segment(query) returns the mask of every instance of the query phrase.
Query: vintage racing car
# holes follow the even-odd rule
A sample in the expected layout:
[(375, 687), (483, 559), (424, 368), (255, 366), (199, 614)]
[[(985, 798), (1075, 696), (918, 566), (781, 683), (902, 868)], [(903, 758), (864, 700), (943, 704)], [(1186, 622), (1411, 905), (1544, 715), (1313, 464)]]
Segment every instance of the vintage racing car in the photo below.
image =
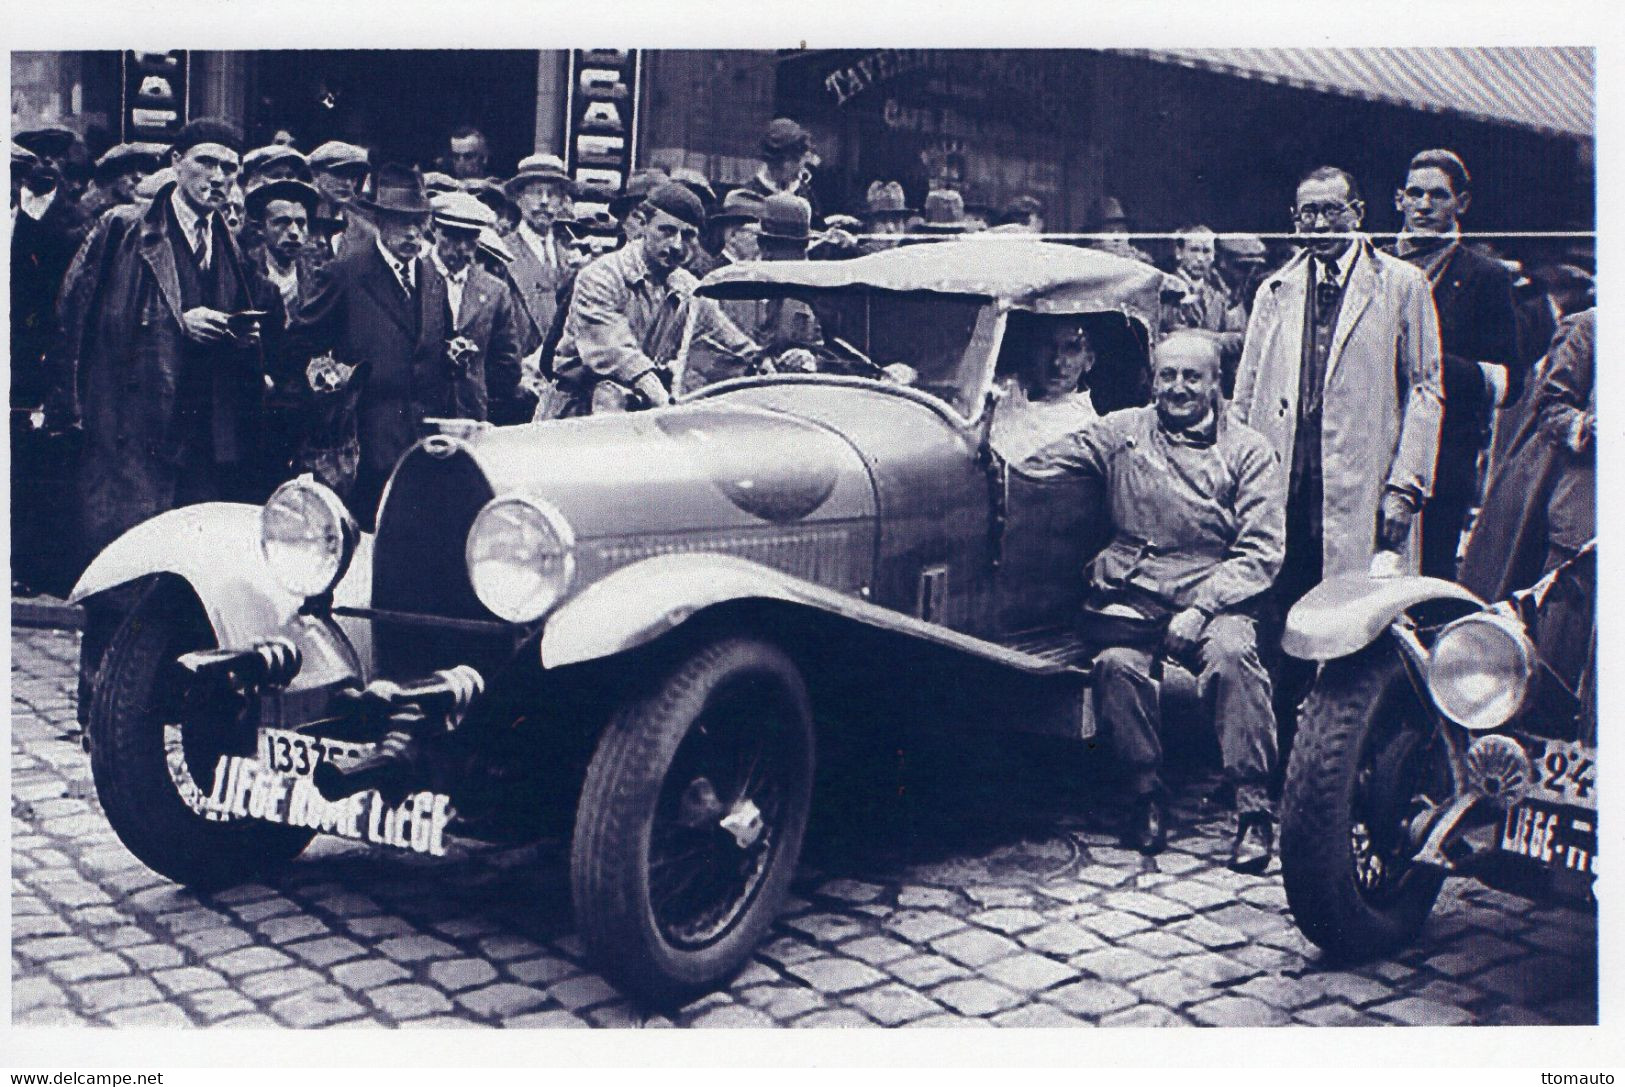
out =
[(179, 508), (133, 528), (93, 561), (72, 594), (77, 602), (139, 580), (145, 591), (113, 640), (101, 670), (87, 728), (96, 787), (116, 833), (146, 865), (182, 883), (218, 887), (295, 856), (318, 833), (437, 855), (450, 835), (517, 842), (559, 827), (571, 835), (571, 887), (578, 925), (594, 962), (626, 991), (672, 1000), (723, 982), (748, 959), (785, 898), (807, 822), (818, 732), (906, 712), (1079, 738), (1093, 734), (1086, 675), (1072, 630), (1086, 556), (1104, 541), (1104, 506), (1093, 484), (1032, 482), (1012, 473), (990, 443), (997, 385), (1051, 321), (1084, 322), (1104, 365), (1142, 373), (1165, 282), (1156, 268), (1085, 249), (1011, 238), (920, 245), (842, 262), (751, 263), (716, 271), (699, 289), (707, 304), (743, 306), (792, 297), (815, 313), (824, 338), (813, 373), (740, 372), (710, 384), (683, 378), (710, 348), (689, 330), (673, 369), (680, 402), (663, 409), (496, 428), (452, 425), (419, 441), (395, 466), (373, 535), (359, 534), (336, 495), (306, 477), (284, 484), (263, 507), (218, 503)]
[(1393, 950), (1418, 935), (1447, 876), (1460, 874), (1523, 896), (1594, 908), (1598, 825), (1594, 623), (1595, 543), (1509, 600), (1489, 606), (1458, 584), (1426, 577), (1336, 577), (1316, 587), (1291, 611), (1283, 641), (1285, 651), (1323, 665), (1299, 717), (1299, 731), (1288, 765), (1282, 806), (1281, 845), (1283, 878), (1290, 908), (1304, 935), (1338, 958), (1361, 959)]

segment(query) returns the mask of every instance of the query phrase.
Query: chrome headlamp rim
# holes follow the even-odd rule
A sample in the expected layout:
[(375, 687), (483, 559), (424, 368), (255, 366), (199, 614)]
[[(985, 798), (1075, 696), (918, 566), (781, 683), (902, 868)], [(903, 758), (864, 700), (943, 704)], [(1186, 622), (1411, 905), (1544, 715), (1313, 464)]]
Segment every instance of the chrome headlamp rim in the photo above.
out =
[[(1487, 731), (1501, 727), (1514, 717), (1526, 701), (1534, 674), (1536, 658), (1534, 646), (1522, 622), (1513, 615), (1491, 609), (1470, 614), (1447, 624), (1434, 640), (1426, 668), (1425, 678), (1430, 698), (1441, 713), (1454, 722), (1471, 731)], [(1441, 690), (1448, 690), (1448, 681), (1439, 671), (1440, 649), (1448, 639), (1466, 629), (1481, 626), (1491, 628), (1504, 637), (1514, 650), (1515, 672), (1510, 678), (1512, 685), (1509, 695), (1498, 703), (1499, 708), (1491, 717), (1479, 716), (1467, 721), (1453, 712), (1448, 698), (1441, 698)]]
[[(577, 570), (575, 533), (571, 524), (557, 508), (544, 500), (525, 494), (508, 494), (494, 498), (482, 507), (474, 518), (465, 541), (464, 560), (476, 598), (490, 611), (506, 621), (518, 623), (530, 622), (543, 616), (565, 596), (574, 583)], [(500, 610), (482, 595), (475, 573), (475, 545), (481, 534), (480, 529), (483, 522), (497, 511), (508, 506), (520, 507), (538, 516), (558, 542), (560, 571), (550, 595), (537, 605), (520, 611)]]
[[(336, 493), (307, 473), (280, 485), (260, 508), (258, 543), (261, 559), (279, 585), (291, 594), (308, 600), (331, 593), (347, 573), (358, 547), (360, 530), (344, 503)], [(292, 491), (298, 491), (313, 498), (326, 521), (337, 530), (339, 548), (330, 572), (310, 583), (291, 583), (269, 553), (266, 526), (266, 514), (283, 496)]]

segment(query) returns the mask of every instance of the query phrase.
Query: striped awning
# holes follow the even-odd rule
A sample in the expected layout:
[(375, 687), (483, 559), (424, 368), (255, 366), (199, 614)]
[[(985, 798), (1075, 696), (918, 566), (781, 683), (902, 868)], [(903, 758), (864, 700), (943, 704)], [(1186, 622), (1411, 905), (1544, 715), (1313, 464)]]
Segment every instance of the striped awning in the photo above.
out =
[(1420, 48), (1249, 48), (1133, 50), (1135, 54), (1188, 67), (1206, 69), (1318, 91), (1444, 113), (1454, 113), (1566, 136), (1594, 138), (1594, 50), (1575, 47)]

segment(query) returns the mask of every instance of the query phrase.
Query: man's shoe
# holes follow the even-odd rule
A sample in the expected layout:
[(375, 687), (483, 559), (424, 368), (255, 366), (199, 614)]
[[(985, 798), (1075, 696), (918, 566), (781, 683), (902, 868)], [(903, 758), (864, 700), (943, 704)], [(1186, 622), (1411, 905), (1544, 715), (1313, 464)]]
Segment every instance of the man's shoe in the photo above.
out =
[(1166, 846), (1166, 829), (1162, 807), (1156, 796), (1144, 796), (1137, 799), (1127, 821), (1122, 840), (1126, 847), (1150, 855), (1161, 852)]
[(1273, 854), (1274, 836), (1274, 821), (1268, 813), (1254, 812), (1245, 812), (1238, 817), (1237, 830), (1231, 851), (1229, 866), (1232, 870), (1243, 873), (1260, 874), (1266, 870)]

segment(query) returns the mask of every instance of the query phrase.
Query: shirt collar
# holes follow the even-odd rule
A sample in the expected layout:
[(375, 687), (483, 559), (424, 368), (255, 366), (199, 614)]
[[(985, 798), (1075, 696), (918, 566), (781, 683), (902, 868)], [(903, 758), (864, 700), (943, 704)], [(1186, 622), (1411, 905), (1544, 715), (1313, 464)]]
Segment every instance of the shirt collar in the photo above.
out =
[(25, 186), (21, 190), (18, 207), (33, 220), (38, 221), (42, 220), (44, 216), (53, 203), (59, 190), (54, 188), (44, 194), (35, 194)]
[(437, 249), (431, 249), (430, 254), (430, 259), (438, 272), (448, 283), (462, 284), (466, 282), (472, 263), (465, 264), (459, 272), (455, 273), (450, 272), (444, 264)]
[(550, 247), (548, 238), (542, 234), (534, 230), (527, 222), (521, 221), (516, 231), (531, 249), (539, 255), (546, 254)]
[[(1346, 284), (1352, 268), (1358, 258), (1363, 244), (1360, 238), (1355, 238), (1332, 263), (1337, 270), (1339, 284)], [(1316, 256), (1313, 260), (1318, 263), (1323, 263), (1320, 257)]]
[(182, 230), (189, 242), (196, 238), (199, 221), (205, 217), (194, 210), (181, 195), (180, 189), (177, 185), (170, 197), (172, 207), (176, 215)]
[(375, 235), (375, 241), (376, 247), (385, 260), (386, 264), (393, 272), (403, 268), (411, 275), (412, 261), (403, 262), (385, 246), (381, 235)]
[(628, 245), (621, 251), (624, 255), (623, 260), (624, 276), (628, 282), (636, 282), (649, 279), (649, 270), (643, 254), (643, 246), (635, 242)]

